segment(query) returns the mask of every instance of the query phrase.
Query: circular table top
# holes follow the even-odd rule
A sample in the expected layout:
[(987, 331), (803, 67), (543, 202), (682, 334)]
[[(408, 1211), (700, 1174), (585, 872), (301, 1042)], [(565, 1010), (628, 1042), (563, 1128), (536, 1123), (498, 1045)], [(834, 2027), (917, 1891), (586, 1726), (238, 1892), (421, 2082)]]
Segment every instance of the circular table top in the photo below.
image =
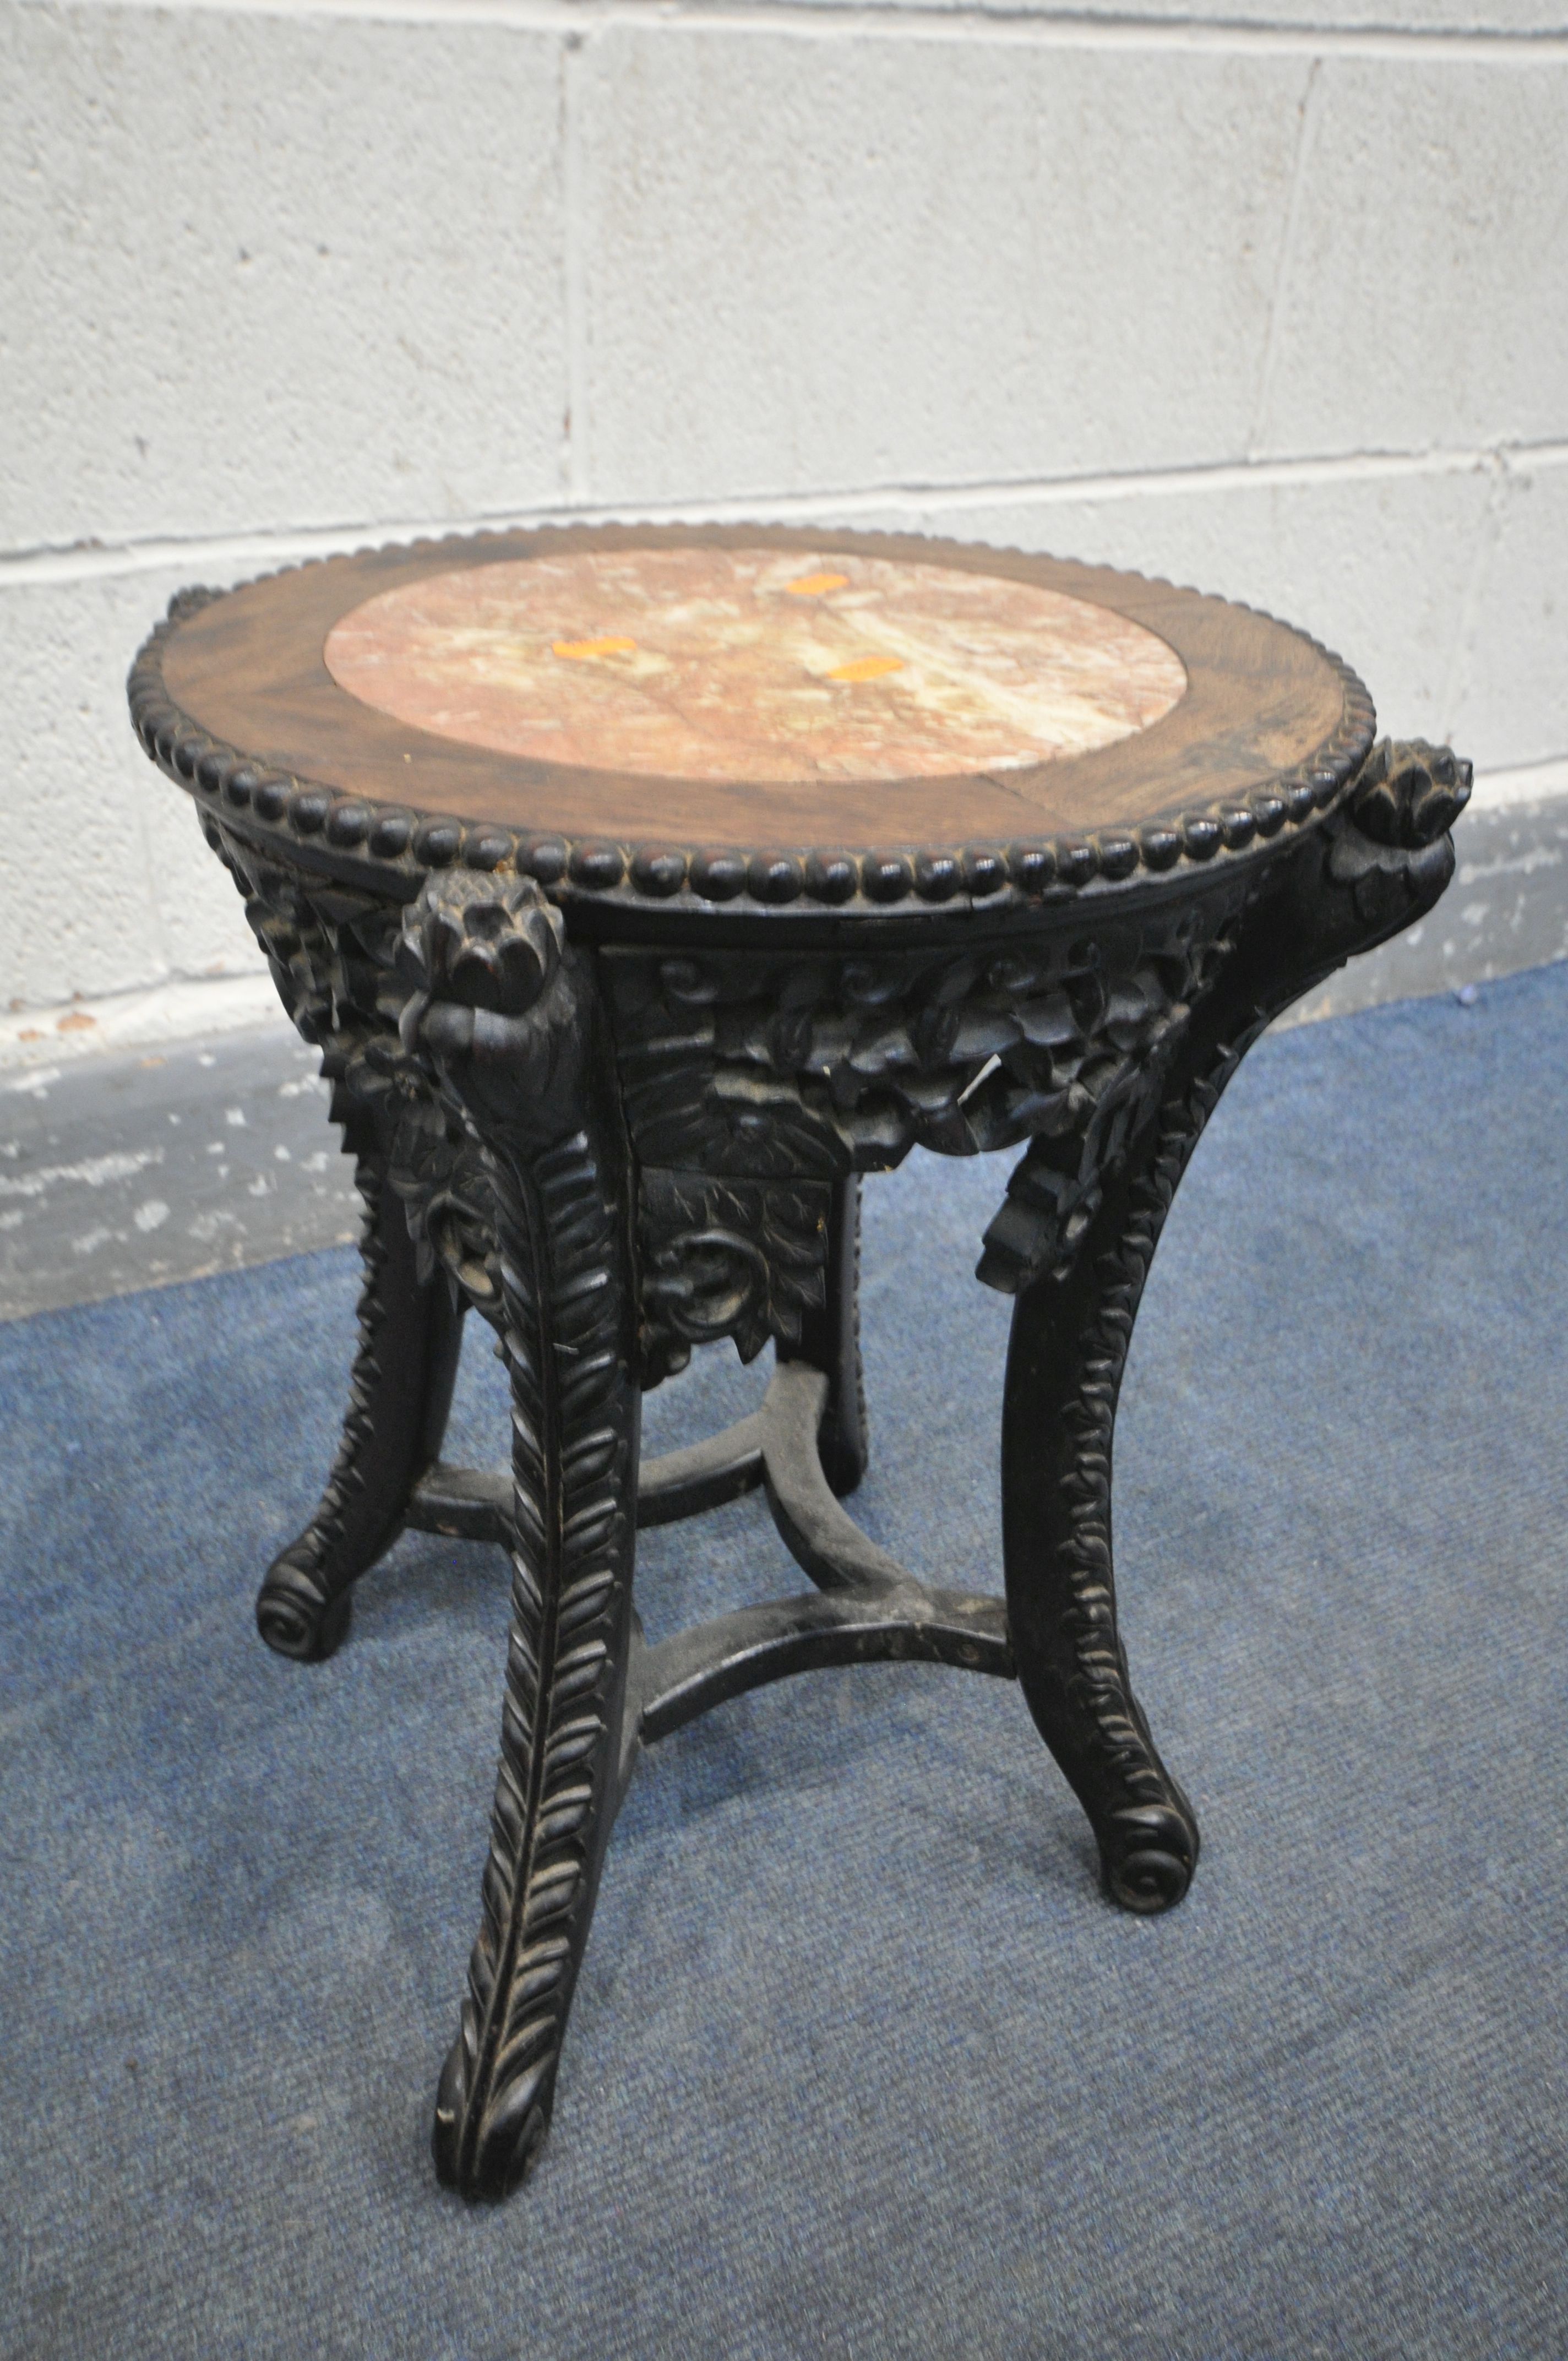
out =
[(318, 862), (518, 864), (559, 889), (650, 900), (888, 902), (1033, 893), (1246, 850), (1332, 803), (1371, 744), (1371, 701), (1347, 669), (1300, 633), (1247, 609), (1124, 573), (938, 540), (758, 529), (585, 528), (475, 536), (375, 551), (289, 570), (223, 596), (179, 600), (132, 674), (132, 697), (143, 739), (174, 774), (216, 800), (240, 826), (284, 827)]
[(1155, 633), (1104, 607), (1043, 587), (938, 565), (841, 553), (831, 565), (802, 565), (790, 551), (703, 546), (588, 550), (471, 566), (400, 584), (348, 610), (326, 636), (323, 661), (335, 684), (375, 710), (455, 743), (626, 781), (620, 817), (641, 812), (637, 782), (677, 780), (709, 825), (734, 818), (730, 789), (828, 787), (820, 803), (830, 828), (850, 805), (884, 829), (897, 782), (1024, 771), (1135, 735), (1168, 712), (1188, 689), (1182, 660)]

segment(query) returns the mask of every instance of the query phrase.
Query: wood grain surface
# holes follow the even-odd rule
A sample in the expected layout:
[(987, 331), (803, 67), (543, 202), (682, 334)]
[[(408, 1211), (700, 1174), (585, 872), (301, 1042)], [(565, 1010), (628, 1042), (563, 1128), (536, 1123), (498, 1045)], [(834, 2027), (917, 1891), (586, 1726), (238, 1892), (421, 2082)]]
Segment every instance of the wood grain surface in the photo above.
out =
[[(163, 657), (167, 690), (194, 723), (258, 761), (345, 794), (482, 823), (696, 845), (948, 843), (1135, 826), (1246, 792), (1311, 758), (1343, 719), (1344, 677), (1306, 636), (1246, 609), (1135, 576), (1008, 551), (917, 538), (759, 528), (590, 527), (481, 535), (358, 554), (277, 574), (215, 600), (178, 623)], [(678, 571), (722, 552), (725, 574), (775, 583), (884, 579), (958, 576), (948, 605), (981, 634), (980, 676), (1003, 637), (1009, 681), (1027, 680), (1018, 618), (1042, 618), (1032, 743), (1027, 728), (1001, 728), (981, 692), (952, 730), (909, 699), (909, 642), (889, 642), (898, 664), (843, 684), (878, 699), (879, 722), (805, 733), (798, 769), (766, 755), (768, 708), (740, 669), (727, 760), (725, 726), (698, 729), (709, 775), (638, 767), (649, 752), (584, 708), (583, 675), (614, 670), (634, 630), (579, 631), (583, 604), (562, 598), (562, 632), (542, 641), (549, 599), (531, 601), (530, 683), (571, 679), (550, 719), (571, 719), (575, 761), (462, 741), (473, 720), (428, 690), (415, 673), (365, 665), (367, 602), (415, 619), (429, 607), (449, 618), (471, 598), (433, 580), (499, 566), (510, 597), (533, 563), (582, 588), (585, 555), (603, 564), (619, 553), (674, 553)], [(1064, 616), (1067, 645), (1094, 653), (1100, 725), (1122, 731), (1113, 741), (1033, 758), (1061, 697)], [(334, 632), (338, 670), (369, 683), (380, 701), (424, 712), (427, 727), (366, 701), (334, 678), (325, 650)], [(966, 728), (984, 757), (930, 768)], [(859, 625), (869, 665), (878, 662), (874, 620)]]

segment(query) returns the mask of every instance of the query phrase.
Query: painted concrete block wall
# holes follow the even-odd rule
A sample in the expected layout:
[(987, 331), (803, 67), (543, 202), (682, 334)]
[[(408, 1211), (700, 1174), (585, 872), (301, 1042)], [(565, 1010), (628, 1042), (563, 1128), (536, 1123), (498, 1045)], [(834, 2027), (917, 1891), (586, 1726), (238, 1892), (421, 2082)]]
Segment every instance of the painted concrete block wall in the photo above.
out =
[(1387, 727), (1452, 737), (1486, 769), (1517, 771), (1568, 759), (1568, 7), (1560, 0), (1124, 0), (994, 13), (925, 0), (653, 9), (631, 0), (254, 0), (154, 7), (89, 0), (0, 0), (0, 1007), (24, 1012), (257, 967), (239, 912), (181, 804), (130, 741), (121, 684), (133, 648), (178, 583), (232, 580), (306, 552), (466, 522), (578, 513), (806, 517), (968, 534), (1135, 566), (1252, 599), (1339, 645), (1368, 679)]

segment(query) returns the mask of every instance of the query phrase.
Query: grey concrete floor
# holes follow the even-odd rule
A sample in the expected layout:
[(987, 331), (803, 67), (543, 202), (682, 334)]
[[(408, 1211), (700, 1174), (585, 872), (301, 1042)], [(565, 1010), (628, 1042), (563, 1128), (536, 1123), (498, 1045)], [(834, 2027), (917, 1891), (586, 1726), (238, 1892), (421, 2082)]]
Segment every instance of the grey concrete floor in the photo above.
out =
[(0, 1319), (190, 1279), (350, 1240), (358, 1234), (358, 1201), (319, 1074), (319, 1056), (280, 1025), (150, 1052), (91, 1056), (62, 1069), (23, 1069), (0, 1077)]

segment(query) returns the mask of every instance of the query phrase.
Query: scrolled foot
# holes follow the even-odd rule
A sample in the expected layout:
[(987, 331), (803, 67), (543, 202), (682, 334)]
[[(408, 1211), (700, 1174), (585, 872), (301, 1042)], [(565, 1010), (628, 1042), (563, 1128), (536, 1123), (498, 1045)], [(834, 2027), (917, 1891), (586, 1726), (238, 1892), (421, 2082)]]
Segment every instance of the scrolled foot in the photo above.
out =
[(467, 2022), (447, 2055), (439, 2086), (432, 2133), (432, 2149), (437, 2178), (466, 2198), (499, 2202), (528, 2179), (541, 2155), (549, 2128), (554, 2084), (555, 2054), (552, 2047), (534, 2073), (525, 2071), (506, 2085), (470, 2141), (465, 2137), (468, 2103), (471, 2029)]
[(346, 1587), (333, 1595), (326, 1590), (314, 1565), (315, 1554), (308, 1534), (286, 1548), (274, 1561), (258, 1593), (256, 1613), (258, 1632), (269, 1646), (281, 1655), (301, 1662), (323, 1661), (334, 1653), (347, 1631), (351, 1615), (351, 1593)]
[(1102, 1868), (1108, 1894), (1122, 1908), (1138, 1916), (1154, 1915), (1172, 1908), (1185, 1897), (1197, 1862), (1199, 1845), (1196, 1825), (1162, 1806), (1139, 1806), (1115, 1811), (1101, 1839)]

